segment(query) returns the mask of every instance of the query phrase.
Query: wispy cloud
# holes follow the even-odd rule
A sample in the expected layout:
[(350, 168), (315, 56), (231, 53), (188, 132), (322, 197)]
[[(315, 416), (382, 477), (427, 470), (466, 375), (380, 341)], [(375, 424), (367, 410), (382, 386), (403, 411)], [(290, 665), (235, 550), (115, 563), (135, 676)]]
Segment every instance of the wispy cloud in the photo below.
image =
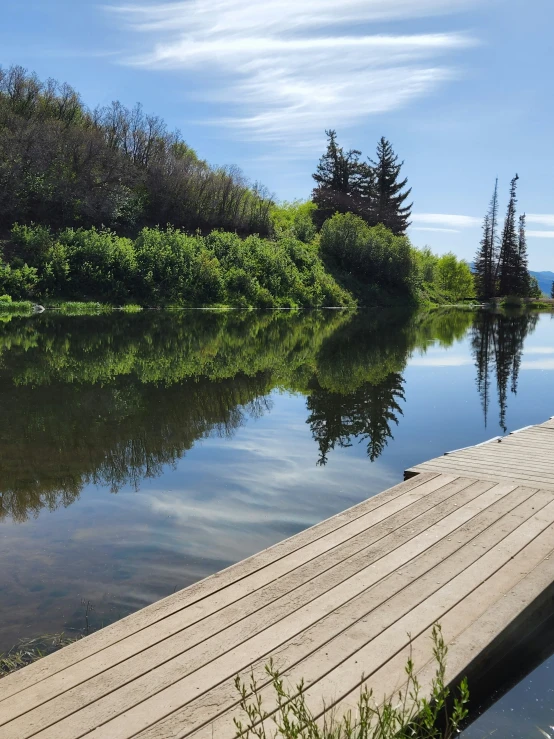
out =
[(527, 223), (529, 223), (537, 225), (550, 226), (554, 227), (554, 214), (534, 214), (530, 213), (526, 215)]
[(411, 218), (412, 222), (416, 224), (435, 224), (440, 227), (455, 230), (462, 228), (474, 227), (481, 225), (482, 219), (475, 217), (463, 215), (449, 214), (425, 213), (413, 214)]
[(528, 237), (538, 238), (553, 239), (554, 237), (554, 231), (529, 230), (528, 229), (526, 233)]
[(460, 233), (459, 229), (446, 228), (438, 227), (412, 227), (411, 231), (426, 232), (432, 232), (453, 233)]
[(201, 70), (204, 87), (203, 95), (207, 100), (226, 104), (231, 114), (216, 121), (232, 127), (243, 136), (280, 142), (287, 140), (292, 132), (301, 147), (320, 146), (324, 127), (342, 127), (357, 123), (371, 115), (396, 109), (423, 95), (430, 94), (442, 83), (454, 78), (457, 73), (451, 54), (473, 44), (474, 40), (464, 33), (374, 34), (371, 23), (434, 16), (455, 12), (474, 4), (475, 0), (304, 0), (183, 0), (179, 2), (145, 5), (127, 4), (111, 8), (128, 27), (151, 38), (150, 50), (125, 61), (153, 68)]

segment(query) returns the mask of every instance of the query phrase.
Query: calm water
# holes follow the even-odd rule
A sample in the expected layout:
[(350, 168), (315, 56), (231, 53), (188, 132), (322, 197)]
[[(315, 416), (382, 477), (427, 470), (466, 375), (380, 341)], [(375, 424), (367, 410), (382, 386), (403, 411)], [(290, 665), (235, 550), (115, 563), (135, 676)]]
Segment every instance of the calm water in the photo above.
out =
[[(332, 311), (320, 313), (159, 313), (72, 318), (50, 315), (0, 322), (0, 651), (25, 636), (85, 627), (83, 600), (92, 602), (91, 627), (98, 628), (400, 482), (405, 468), (439, 455), (545, 419), (554, 414), (554, 321), (550, 315), (501, 317), (460, 312), (413, 315), (375, 311), (355, 315)], [(464, 736), (539, 737), (554, 724), (553, 649), (545, 648), (524, 667), (535, 670), (471, 726)]]

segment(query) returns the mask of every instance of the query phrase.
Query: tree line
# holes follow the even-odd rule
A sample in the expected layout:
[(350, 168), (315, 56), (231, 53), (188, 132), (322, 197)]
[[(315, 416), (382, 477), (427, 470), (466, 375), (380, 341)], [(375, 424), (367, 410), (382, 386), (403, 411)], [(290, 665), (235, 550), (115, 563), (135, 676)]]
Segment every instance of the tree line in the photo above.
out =
[(212, 167), (198, 157), (177, 131), (171, 132), (160, 117), (145, 113), (139, 103), (132, 110), (117, 102), (89, 110), (73, 87), (50, 79), (44, 82), (18, 65), (6, 69), (0, 68), (0, 229), (10, 228), (15, 222), (45, 224), (54, 228), (104, 226), (125, 231), (166, 223), (191, 231), (223, 228), (243, 234), (269, 233), (271, 198), (260, 184), (250, 184), (237, 167)]
[[(469, 267), (451, 253), (439, 258), (428, 251), (415, 249), (406, 236), (412, 205), (408, 202), (411, 192), (392, 144), (383, 136), (378, 143), (375, 158), (363, 158), (360, 150), (340, 147), (335, 130), (327, 131), (327, 147), (313, 175), (315, 183), (311, 202), (277, 205), (260, 185), (251, 185), (236, 168), (215, 168), (202, 161), (177, 132), (170, 132), (162, 119), (145, 113), (139, 104), (130, 110), (119, 102), (89, 110), (73, 87), (50, 80), (43, 82), (19, 66), (0, 71), (0, 238), (7, 236), (0, 261), (0, 294), (23, 299), (65, 298), (209, 305), (224, 302), (245, 306), (354, 304), (354, 295), (363, 304), (403, 301), (417, 302), (422, 296), (441, 302), (473, 297), (475, 292)], [(520, 294), (527, 289), (518, 276), (526, 273), (524, 220), (520, 222), (519, 236), (514, 236), (515, 220), (515, 187), (501, 244), (498, 237), (498, 199), (496, 194), (485, 237), (487, 247), (477, 266), (485, 276), (478, 286)], [(171, 224), (165, 231), (156, 228), (158, 224)], [(216, 228), (228, 235), (210, 235)]]
[(482, 299), (489, 300), (501, 296), (533, 297), (540, 298), (542, 294), (536, 279), (529, 274), (526, 234), (526, 217), (523, 213), (517, 219), (517, 185), (519, 178), (517, 174), (511, 179), (507, 210), (502, 230), (500, 226), (498, 184), (496, 180), (488, 211), (484, 218), (482, 239), (476, 257), (474, 267), (477, 293)]

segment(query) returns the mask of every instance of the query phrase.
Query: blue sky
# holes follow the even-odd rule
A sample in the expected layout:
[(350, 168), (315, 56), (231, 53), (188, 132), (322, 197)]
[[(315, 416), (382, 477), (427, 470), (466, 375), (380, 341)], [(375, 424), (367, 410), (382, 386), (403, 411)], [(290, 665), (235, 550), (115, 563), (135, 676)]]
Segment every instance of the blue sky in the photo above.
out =
[(554, 200), (553, 177), (554, 55), (551, 41), (554, 7), (552, 0), (284, 0), (176, 0), (172, 2), (113, 0), (100, 4), (86, 0), (21, 0), (3, 3), (0, 31), (0, 65), (21, 64), (45, 78), (50, 76), (73, 84), (91, 107), (118, 99), (128, 106), (140, 100), (147, 111), (162, 115), (172, 128), (179, 128), (198, 154), (215, 164), (238, 164), (250, 179), (263, 182), (279, 199), (308, 198), (312, 187), (311, 174), (325, 145), (324, 128), (337, 128), (340, 142), (371, 155), (381, 134), (388, 137), (403, 160), (413, 190), (414, 216), (410, 234), (414, 243), (472, 258), (480, 237), (480, 224), (498, 175), (504, 208), (510, 177), (520, 174), (519, 207), (527, 212), (531, 269), (554, 269)]

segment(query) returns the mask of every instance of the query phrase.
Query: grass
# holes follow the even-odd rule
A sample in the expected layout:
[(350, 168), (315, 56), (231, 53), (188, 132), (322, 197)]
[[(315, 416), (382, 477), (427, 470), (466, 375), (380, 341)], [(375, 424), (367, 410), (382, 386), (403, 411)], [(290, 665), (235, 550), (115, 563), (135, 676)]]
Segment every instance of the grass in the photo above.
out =
[(375, 701), (372, 692), (362, 686), (355, 713), (349, 712), (339, 718), (332, 710), (321, 715), (311, 712), (307, 691), (303, 681), (294, 688), (287, 687), (271, 661), (266, 667), (267, 678), (274, 694), (273, 709), (265, 711), (262, 690), (252, 674), (249, 683), (245, 683), (237, 676), (235, 685), (240, 697), (240, 707), (245, 718), (234, 718), (237, 738), (277, 739), (450, 739), (457, 734), (468, 713), (469, 692), (466, 679), (462, 681), (454, 696), (445, 683), (447, 649), (440, 626), (436, 624), (432, 633), (433, 649), (436, 671), (428, 698), (418, 680), (411, 657), (406, 664), (406, 687), (392, 698), (381, 703)]
[(27, 315), (32, 312), (33, 304), (31, 301), (15, 301), (6, 298), (10, 297), (2, 295), (0, 298), (0, 313), (15, 315)]
[(143, 310), (141, 306), (136, 304), (129, 304), (119, 307), (104, 303), (88, 301), (68, 301), (62, 302), (48, 303), (45, 308), (55, 310), (64, 315), (70, 316), (93, 315), (97, 315), (107, 313), (114, 311), (119, 311), (127, 313), (137, 313)]
[(70, 637), (63, 634), (45, 635), (32, 639), (22, 640), (15, 646), (6, 653), (0, 653), (0, 679), (30, 664), (55, 651), (76, 641), (76, 637)]

